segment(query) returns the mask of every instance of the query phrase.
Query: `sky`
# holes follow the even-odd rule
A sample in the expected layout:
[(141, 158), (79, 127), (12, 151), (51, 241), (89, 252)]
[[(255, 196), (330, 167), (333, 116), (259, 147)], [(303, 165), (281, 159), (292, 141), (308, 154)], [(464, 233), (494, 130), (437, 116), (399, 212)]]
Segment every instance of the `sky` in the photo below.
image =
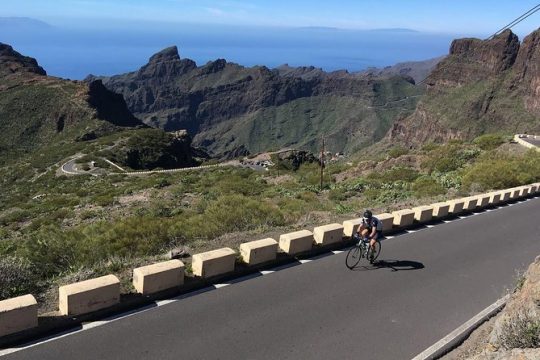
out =
[[(291, 27), (317, 26), (353, 29), (408, 28), (422, 31), (457, 34), (490, 34), (539, 3), (538, 0), (501, 1), (497, 0), (351, 0), (332, 1), (324, 0), (162, 0), (24, 0), (13, 1), (2, 0), (0, 16), (18, 16), (30, 17), (57, 24), (83, 24), (102, 27), (111, 26), (121, 26), (122, 22), (137, 20), (212, 24), (251, 25)], [(540, 26), (540, 11), (516, 28), (517, 33), (526, 34)]]
[[(0, 42), (8, 43), (25, 55), (34, 57), (52, 75), (82, 80), (87, 74), (110, 75), (133, 71), (145, 64), (151, 55), (167, 46), (178, 45), (181, 56), (193, 59), (200, 65), (221, 57), (245, 66), (264, 65), (273, 68), (285, 63), (293, 66), (316, 66), (328, 71), (340, 70), (358, 71), (371, 67), (385, 67), (398, 62), (424, 60), (447, 54), (451, 41), (456, 38), (469, 37), (485, 38), (538, 4), (539, 0), (520, 0), (510, 1), (486, 0), (249, 0), (0, 0)], [(540, 12), (538, 12), (512, 30), (521, 38), (540, 27)], [(43, 21), (53, 26), (44, 26), (27, 19), (5, 19), (22, 17)], [(370, 31), (375, 29), (394, 29), (394, 31)], [(415, 31), (395, 31), (395, 29), (410, 29)]]

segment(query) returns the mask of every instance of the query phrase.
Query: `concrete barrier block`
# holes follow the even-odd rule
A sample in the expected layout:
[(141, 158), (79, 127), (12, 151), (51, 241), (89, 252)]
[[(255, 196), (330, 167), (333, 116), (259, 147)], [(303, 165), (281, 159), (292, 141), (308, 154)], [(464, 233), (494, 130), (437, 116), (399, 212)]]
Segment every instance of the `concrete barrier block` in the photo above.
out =
[(78, 315), (88, 313), (112, 306), (120, 302), (120, 283), (118, 278), (112, 274), (105, 276), (59, 287), (59, 307), (61, 315)]
[(388, 231), (392, 230), (393, 226), (394, 219), (394, 215), (390, 213), (381, 213), (383, 214), (378, 214), (374, 216), (381, 221), (382, 225), (382, 229), (383, 233), (387, 233)]
[(521, 198), (526, 197), (529, 195), (531, 187), (529, 186), (524, 186), (520, 187), (519, 197)]
[(406, 227), (412, 225), (414, 221), (414, 217), (415, 213), (412, 209), (402, 209), (404, 210), (400, 210), (392, 212), (393, 218), (393, 225), (399, 227)]
[(33, 295), (25, 295), (1, 301), (0, 302), (0, 337), (36, 327), (38, 323), (37, 302)]
[(133, 269), (133, 284), (138, 293), (145, 295), (155, 293), (165, 290), (181, 286), (184, 282), (184, 271), (185, 267), (182, 261), (176, 259)]
[(312, 232), (305, 230), (299, 231), (281, 235), (279, 241), (279, 247), (286, 253), (291, 255), (307, 251), (311, 249), (314, 240)]
[(414, 212), (414, 220), (419, 223), (423, 223), (431, 221), (433, 217), (433, 207), (431, 206), (420, 206), (412, 209)]
[(335, 224), (330, 224), (317, 227), (314, 228), (313, 235), (315, 243), (321, 245), (326, 245), (339, 242), (343, 240), (344, 227), (340, 224), (334, 223)]
[(506, 202), (510, 200), (511, 198), (512, 190), (502, 190), (498, 193), (500, 193), (500, 198), (501, 202)]
[(515, 188), (508, 189), (510, 190), (510, 200), (514, 200), (518, 198), (519, 198), (520, 189), (519, 187), (515, 187)]
[(206, 278), (227, 273), (234, 271), (236, 255), (235, 251), (230, 248), (223, 248), (193, 255), (192, 260), (192, 270), (194, 275)]
[(537, 193), (539, 188), (537, 184), (532, 184), (530, 187), (530, 194), (533, 195)]
[(430, 206), (433, 208), (433, 217), (438, 218), (443, 218), (447, 216), (448, 216), (450, 205), (446, 202), (438, 202), (440, 203), (435, 203)]
[(488, 193), (486, 194), (478, 195), (476, 196), (477, 200), (477, 203), (476, 208), (478, 209), (482, 209), (490, 205), (490, 194)]
[(358, 218), (358, 219), (347, 220), (343, 222), (343, 226), (344, 230), (343, 232), (345, 236), (350, 237), (355, 233), (359, 230), (358, 229), (362, 223), (362, 218)]
[(271, 238), (267, 238), (260, 240), (253, 241), (246, 243), (240, 244), (240, 253), (244, 262), (250, 265), (256, 265), (277, 259), (276, 258), (278, 246), (278, 242)]
[(471, 211), (475, 210), (477, 203), (477, 198), (473, 196), (469, 196), (471, 197), (466, 197), (462, 199), (463, 201), (463, 211)]
[(454, 215), (459, 214), (463, 212), (464, 203), (463, 199), (457, 199), (453, 200), (449, 200), (447, 203), (449, 204), (449, 213)]
[(489, 205), (496, 205), (501, 202), (501, 193), (499, 192), (492, 192), (490, 193), (489, 194)]

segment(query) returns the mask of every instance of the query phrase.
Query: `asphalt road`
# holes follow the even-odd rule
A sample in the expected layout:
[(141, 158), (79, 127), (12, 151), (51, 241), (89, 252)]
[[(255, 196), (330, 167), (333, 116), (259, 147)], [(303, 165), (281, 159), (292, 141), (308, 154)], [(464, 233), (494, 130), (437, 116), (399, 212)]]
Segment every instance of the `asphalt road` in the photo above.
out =
[(75, 169), (76, 159), (73, 159), (69, 161), (62, 165), (62, 170), (68, 173), (80, 173)]
[(532, 200), (447, 223), (384, 241), (379, 265), (374, 267), (360, 267), (353, 271), (344, 267), (345, 253), (331, 255), (302, 264), (186, 298), (93, 328), (7, 355), (4, 359), (300, 359), (410, 359), (507, 293), (516, 284), (517, 270), (524, 270), (540, 252), (540, 197)]
[(540, 137), (539, 137), (536, 139), (535, 139), (531, 137), (527, 138), (523, 138), (521, 139), (529, 143), (538, 147), (540, 147)]

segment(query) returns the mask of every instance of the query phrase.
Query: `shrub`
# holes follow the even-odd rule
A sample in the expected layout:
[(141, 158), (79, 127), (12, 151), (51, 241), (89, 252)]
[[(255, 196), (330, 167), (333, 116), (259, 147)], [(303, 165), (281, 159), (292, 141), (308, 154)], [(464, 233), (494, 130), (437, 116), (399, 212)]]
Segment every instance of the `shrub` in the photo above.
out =
[(405, 155), (409, 153), (409, 150), (401, 146), (396, 146), (394, 147), (388, 151), (388, 156), (391, 158), (396, 158), (400, 156)]
[(347, 199), (348, 198), (346, 190), (340, 187), (339, 187), (331, 190), (330, 189), (329, 195), (329, 199), (331, 200), (338, 201), (342, 201)]
[(438, 183), (431, 177), (424, 176), (416, 179), (412, 186), (412, 190), (414, 194), (417, 198), (429, 197), (438, 195), (443, 194), (446, 192), (442, 185)]
[(1, 216), (0, 217), (0, 225), (4, 226), (9, 224), (12, 223), (20, 222), (25, 220), (31, 215), (29, 211), (21, 209), (15, 209), (13, 210), (8, 212)]
[(420, 174), (415, 169), (408, 167), (403, 167), (399, 166), (395, 167), (383, 172), (372, 172), (367, 176), (367, 180), (378, 184), (383, 183), (390, 183), (398, 181), (402, 181), (409, 182), (414, 181)]
[(465, 164), (474, 159), (480, 154), (480, 150), (477, 148), (465, 148), (456, 143), (452, 143), (447, 145), (439, 147), (430, 152), (429, 156), (422, 162), (422, 167), (430, 172), (436, 171), (444, 173), (457, 170), (464, 166)]
[(533, 150), (520, 157), (513, 157), (506, 155), (491, 155), (480, 160), (468, 169), (463, 177), (463, 185), (470, 189), (473, 185), (481, 190), (496, 189), (506, 188), (534, 182), (540, 179), (540, 153)]
[(0, 283), (0, 300), (2, 300), (26, 294), (34, 290), (36, 278), (31, 263), (27, 260), (19, 257), (9, 256), (0, 258)]
[(475, 144), (483, 150), (491, 150), (496, 148), (505, 142), (503, 137), (502, 135), (494, 134), (484, 134), (474, 139), (473, 142)]
[(46, 226), (26, 239), (20, 252), (22, 256), (30, 261), (41, 276), (46, 277), (55, 275), (75, 265), (78, 254), (78, 246), (76, 237), (73, 236), (73, 232), (62, 232), (58, 227), (52, 226)]
[(529, 311), (523, 310), (519, 310), (503, 323), (501, 327), (501, 333), (499, 336), (499, 340), (502, 347), (508, 350), (516, 348), (536, 348), (540, 347), (540, 320), (536, 319)]
[(388, 204), (397, 202), (408, 198), (411, 196), (411, 192), (409, 189), (409, 184), (402, 182), (394, 182), (396, 183), (386, 185), (380, 188), (373, 188), (367, 189), (364, 193), (367, 201), (381, 204)]

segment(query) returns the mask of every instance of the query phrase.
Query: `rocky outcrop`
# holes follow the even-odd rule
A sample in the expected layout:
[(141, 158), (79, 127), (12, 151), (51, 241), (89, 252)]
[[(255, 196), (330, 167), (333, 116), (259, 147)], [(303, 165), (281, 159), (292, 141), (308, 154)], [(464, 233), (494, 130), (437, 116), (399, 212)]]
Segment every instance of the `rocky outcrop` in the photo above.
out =
[(469, 360), (536, 360), (540, 359), (540, 349), (515, 349), (508, 351), (486, 352), (469, 358)]
[(192, 140), (187, 131), (179, 131), (171, 133), (166, 133), (158, 129), (145, 129), (133, 134), (125, 143), (117, 145), (113, 150), (115, 160), (121, 164), (136, 170), (149, 170), (157, 168), (163, 168), (168, 169), (195, 166), (200, 164), (200, 159), (209, 157), (205, 153), (191, 146)]
[[(515, 347), (528, 347), (526, 346), (516, 346), (523, 342), (524, 345), (529, 345), (526, 340), (530, 340), (540, 346), (540, 329), (535, 329), (537, 338), (535, 339), (525, 339), (528, 324), (532, 326), (536, 324), (540, 327), (540, 257), (537, 257), (532, 265), (530, 265), (525, 275), (520, 289), (514, 293), (502, 312), (497, 318), (490, 336), (489, 342), (493, 348), (502, 348), (511, 349)], [(522, 329), (523, 333), (519, 332)]]
[(39, 75), (47, 75), (44, 69), (38, 65), (37, 61), (33, 58), (24, 56), (17, 52), (10, 46), (6, 44), (0, 43), (0, 76), (3, 76), (21, 72), (26, 73), (31, 73)]
[(528, 269), (517, 289), (510, 298), (501, 313), (497, 316), (487, 343), (481, 347), (482, 351), (481, 353), (469, 359), (472, 360), (517, 360), (540, 359), (540, 257), (537, 257), (534, 262)]
[(196, 63), (188, 59), (181, 60), (176, 45), (165, 49), (157, 53), (150, 58), (148, 63), (137, 72), (136, 78), (150, 80), (165, 81), (174, 80), (175, 77), (180, 76), (196, 68)]
[(540, 29), (525, 37), (523, 41), (514, 66), (518, 85), (524, 88), (525, 100), (525, 107), (540, 117)]
[(539, 30), (526, 37), (521, 46), (516, 35), (508, 30), (488, 40), (470, 39), (461, 39), (453, 41), (449, 56), (439, 63), (426, 82), (428, 90), (426, 95), (418, 104), (413, 114), (400, 119), (393, 124), (386, 137), (386, 141), (392, 143), (399, 142), (409, 146), (419, 146), (428, 141), (443, 142), (453, 139), (470, 139), (487, 132), (540, 132), (540, 49)]
[(124, 99), (121, 95), (114, 93), (103, 86), (102, 82), (99, 79), (88, 84), (88, 104), (97, 111), (97, 117), (117, 126), (126, 127), (134, 127), (136, 126), (147, 127), (128, 110)]
[(469, 83), (478, 81), (493, 76), (498, 76), (504, 71), (512, 67), (517, 57), (520, 45), (518, 37), (508, 29), (499, 35), (489, 40), (484, 40), (470, 38), (454, 40), (451, 45), (449, 56), (439, 63), (426, 83), (429, 86), (458, 86)]

